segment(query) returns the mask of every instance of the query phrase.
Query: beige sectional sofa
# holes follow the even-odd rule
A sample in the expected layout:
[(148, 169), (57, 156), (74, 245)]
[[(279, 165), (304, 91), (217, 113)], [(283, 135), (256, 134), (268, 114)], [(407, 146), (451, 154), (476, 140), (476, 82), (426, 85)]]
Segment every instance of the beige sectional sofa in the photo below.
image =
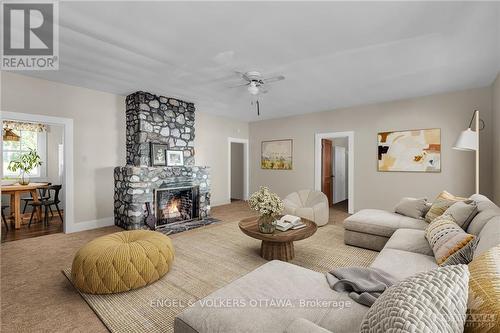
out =
[[(320, 333), (333, 332), (337, 333), (358, 332), (363, 317), (369, 308), (354, 302), (346, 294), (336, 292), (330, 289), (323, 274), (281, 261), (271, 261), (213, 293), (184, 311), (175, 320), (175, 333), (214, 332), (285, 332), (292, 333), (307, 332)], [(349, 218), (345, 223), (351, 227), (350, 231), (363, 234), (361, 245), (365, 246), (370, 238), (381, 246), (381, 252), (370, 266), (387, 271), (400, 280), (422, 271), (426, 271), (437, 267), (432, 251), (424, 235), (425, 222), (418, 220), (411, 220), (380, 211), (369, 210), (360, 212)], [(478, 202), (479, 212), (469, 226), (467, 231), (479, 236), (479, 242), (473, 257), (500, 243), (500, 208), (482, 195), (475, 195), (470, 198)], [(365, 217), (365, 229), (361, 217)], [(381, 218), (391, 216), (387, 220)]]

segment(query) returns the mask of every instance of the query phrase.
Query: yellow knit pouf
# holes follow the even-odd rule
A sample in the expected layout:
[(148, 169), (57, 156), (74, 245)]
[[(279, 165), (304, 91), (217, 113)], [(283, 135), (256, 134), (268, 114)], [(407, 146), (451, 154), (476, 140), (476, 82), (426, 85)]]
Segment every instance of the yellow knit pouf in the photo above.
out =
[(165, 235), (155, 231), (139, 230), (134, 230), (115, 233), (97, 238), (83, 246), (76, 254), (73, 261), (71, 272), (73, 284), (82, 292), (93, 294), (107, 294), (127, 291), (145, 286), (163, 277), (169, 270), (174, 258), (174, 250), (171, 240)]

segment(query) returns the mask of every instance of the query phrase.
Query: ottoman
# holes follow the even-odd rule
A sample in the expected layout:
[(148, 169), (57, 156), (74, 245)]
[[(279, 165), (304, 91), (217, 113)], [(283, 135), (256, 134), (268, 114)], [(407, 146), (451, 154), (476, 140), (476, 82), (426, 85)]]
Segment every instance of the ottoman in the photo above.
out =
[(174, 256), (174, 250), (171, 240), (165, 235), (155, 231), (139, 230), (134, 230), (115, 233), (97, 238), (80, 248), (74, 258), (71, 271), (72, 281), (75, 287), (84, 293), (97, 294), (107, 294), (127, 291), (145, 286), (158, 280), (168, 272), (172, 264)]

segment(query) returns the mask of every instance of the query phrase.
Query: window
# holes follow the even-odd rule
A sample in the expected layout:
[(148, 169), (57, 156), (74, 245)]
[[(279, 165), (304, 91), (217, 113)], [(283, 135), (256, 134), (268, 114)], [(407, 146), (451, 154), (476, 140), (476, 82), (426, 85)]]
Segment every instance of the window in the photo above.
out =
[(36, 149), (42, 160), (42, 166), (37, 167), (30, 172), (29, 177), (44, 177), (46, 168), (46, 132), (41, 132), (29, 130), (11, 130), (20, 137), (20, 141), (3, 141), (3, 173), (4, 177), (19, 177), (19, 170), (15, 172), (8, 170), (8, 166), (11, 160), (18, 158), (22, 154), (27, 153), (31, 149)]

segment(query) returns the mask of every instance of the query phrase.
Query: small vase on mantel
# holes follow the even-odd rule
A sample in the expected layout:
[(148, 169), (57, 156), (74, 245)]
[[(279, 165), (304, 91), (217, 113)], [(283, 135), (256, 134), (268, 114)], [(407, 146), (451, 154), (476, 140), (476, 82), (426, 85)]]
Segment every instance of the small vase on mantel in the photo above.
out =
[(274, 216), (266, 214), (267, 215), (261, 215), (258, 221), (258, 227), (260, 232), (266, 234), (270, 234), (274, 232), (276, 228), (275, 220)]

